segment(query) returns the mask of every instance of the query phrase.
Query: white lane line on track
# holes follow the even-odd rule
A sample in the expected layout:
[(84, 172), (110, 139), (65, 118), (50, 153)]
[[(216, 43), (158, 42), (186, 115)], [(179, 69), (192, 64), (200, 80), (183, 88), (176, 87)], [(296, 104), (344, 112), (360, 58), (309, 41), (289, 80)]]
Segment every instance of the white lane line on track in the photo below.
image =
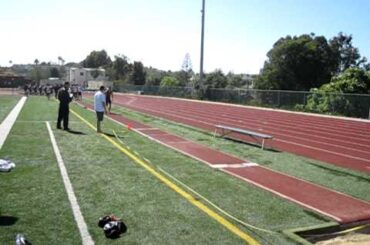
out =
[(314, 113), (302, 112), (283, 110), (281, 109), (267, 108), (252, 106), (244, 105), (232, 104), (223, 102), (207, 101), (203, 100), (203, 101), (198, 100), (181, 98), (173, 97), (169, 97), (154, 95), (139, 95), (123, 93), (114, 93), (120, 96), (128, 97), (131, 99), (136, 99), (141, 96), (144, 97), (148, 97), (156, 99), (161, 98), (161, 99), (176, 100), (180, 100), (194, 103), (198, 103), (209, 104), (217, 106), (218, 105), (222, 105), (227, 107), (236, 108), (251, 109), (265, 111), (279, 112), (298, 115), (311, 116), (321, 118), (337, 119), (339, 120), (348, 121), (359, 122), (370, 123), (367, 119), (351, 118), (329, 115), (316, 114)]
[[(307, 122), (307, 118), (302, 118), (298, 120), (296, 124), (288, 123), (285, 122), (290, 122), (290, 120), (285, 120), (280, 122), (279, 126), (283, 124), (286, 126), (293, 126), (297, 124), (306, 123), (306, 125), (308, 124), (313, 125), (317, 125), (317, 122), (313, 121), (314, 122), (309, 121)], [(307, 129), (310, 130), (321, 129), (324, 127), (333, 133), (327, 132), (330, 134), (335, 135), (336, 132), (338, 132), (338, 127), (336, 127), (330, 126), (326, 124), (322, 124), (322, 126), (310, 126), (311, 129)], [(227, 108), (227, 110), (232, 109), (239, 109), (237, 108), (232, 108), (232, 107), (236, 105), (226, 104), (229, 108)], [(239, 116), (238, 119), (232, 119), (236, 117), (228, 117), (229, 120), (236, 121), (240, 120)], [(268, 118), (273, 122), (276, 121), (276, 117), (272, 118)], [(262, 108), (253, 108), (261, 111), (265, 110)], [(199, 102), (201, 103), (204, 101), (189, 101), (195, 103)], [(305, 116), (316, 116), (316, 114), (312, 114), (312, 115), (309, 114)], [(160, 97), (159, 95), (160, 99), (166, 99), (166, 97)], [(369, 127), (370, 126), (370, 122), (366, 120), (363, 121), (369, 123)], [(240, 109), (251, 109), (249, 108), (243, 108), (243, 107)], [(354, 137), (355, 137), (359, 136), (358, 135), (357, 133)], [(344, 118), (342, 118), (339, 119), (348, 120)], [(342, 133), (343, 131), (347, 129), (343, 129), (342, 128)], [(131, 102), (130, 104), (126, 103), (125, 104), (131, 105)], [(357, 121), (353, 120), (351, 120), (355, 122)], [(148, 97), (152, 97), (150, 96), (145, 96)], [(222, 115), (226, 115), (228, 114), (224, 114)], [(335, 132), (331, 131), (335, 130)], [(362, 135), (362, 134), (363, 133), (359, 134)], [(216, 106), (218, 105), (213, 105)], [(285, 111), (280, 111), (283, 112)], [(346, 123), (348, 122), (343, 122)], [(300, 129), (299, 127), (298, 130)]]
[(259, 166), (259, 164), (250, 162), (245, 162), (247, 163), (237, 164), (214, 164), (210, 165), (210, 167), (218, 169), (229, 168), (245, 168)]
[[(368, 151), (361, 150), (351, 147), (319, 141), (320, 139), (327, 140), (332, 140), (333, 138), (329, 136), (335, 136), (337, 134), (331, 133), (327, 133), (329, 135), (328, 137), (316, 135), (317, 140), (311, 140), (307, 139), (308, 136), (312, 136), (312, 134), (306, 133), (301, 133), (297, 136), (286, 134), (293, 131), (299, 131), (299, 129), (295, 128), (290, 129), (280, 129), (281, 133), (275, 133), (271, 132), (270, 134), (279, 135), (285, 137), (290, 137), (299, 140), (303, 139), (310, 142), (323, 144), (325, 145), (337, 147), (364, 153), (368, 153)], [(160, 113), (174, 117), (182, 119), (183, 118), (187, 120), (208, 125), (213, 126), (220, 123), (215, 119), (211, 119), (212, 123), (208, 123), (201, 119), (202, 116), (196, 114), (191, 118), (189, 117), (190, 113), (183, 113), (179, 115), (173, 111), (167, 112), (167, 110), (157, 111), (159, 110), (153, 110), (146, 108), (144, 109), (137, 106), (131, 105), (134, 110), (142, 110), (156, 113)], [(355, 143), (349, 140), (344, 140), (338, 139), (337, 142), (359, 146), (368, 147), (368, 145), (360, 143)], [(238, 120), (230, 119), (226, 118), (227, 123), (233, 124), (233, 126), (242, 127), (244, 126), (239, 124)], [(125, 104), (117, 102), (118, 105), (125, 106)], [(272, 124), (269, 128), (276, 129)], [(186, 117), (181, 115), (187, 115)], [(360, 139), (363, 140), (367, 139)], [(161, 116), (156, 116), (159, 117)]]
[(340, 156), (348, 158), (351, 158), (357, 160), (368, 162), (370, 163), (370, 160), (368, 159), (357, 157), (350, 155), (345, 154), (331, 151), (320, 148), (318, 148), (301, 144), (289, 141), (282, 140), (280, 139), (276, 139), (276, 141), (280, 141), (285, 143), (292, 144), (300, 146), (307, 148), (324, 152)]
[[(370, 162), (370, 160), (365, 159), (363, 158), (359, 158), (354, 156), (326, 150), (321, 148), (314, 147), (303, 144), (298, 143), (291, 141), (276, 139), (277, 140), (290, 144), (297, 145), (308, 148), (313, 149), (324, 152), (346, 157), (351, 158), (358, 160), (364, 160), (368, 162)], [(172, 117), (181, 118), (198, 123), (200, 123), (214, 128), (214, 124), (208, 123), (204, 121), (199, 120), (183, 116), (174, 115), (166, 112), (159, 112), (165, 115), (168, 115)], [(312, 142), (315, 143), (319, 143), (323, 144), (340, 148), (342, 148), (359, 152), (368, 153), (364, 151), (363, 151), (353, 148), (330, 144), (328, 143), (320, 142), (306, 139), (306, 141)], [(147, 113), (153, 112), (158, 113), (158, 111), (151, 110), (146, 108), (147, 109), (137, 108), (135, 106), (135, 109), (140, 111), (144, 110), (145, 111), (150, 111)], [(280, 135), (296, 138), (299, 138), (297, 137), (282, 134)], [(124, 104), (120, 103), (116, 103), (119, 105), (124, 106)], [(159, 116), (155, 116), (159, 118), (161, 117)], [(172, 119), (167, 119), (170, 120)]]
[(23, 96), (9, 114), (0, 125), (0, 149), (1, 149), (15, 122), (18, 116), (26, 101), (27, 97), (25, 96)]
[(160, 129), (157, 128), (135, 128), (135, 130), (144, 131), (155, 131)]
[[(281, 197), (301, 205), (308, 208), (316, 211), (334, 219), (340, 222), (343, 220), (333, 215), (327, 213), (319, 209), (315, 208), (310, 205), (301, 202), (297, 200), (292, 197), (289, 197), (279, 192), (264, 186), (254, 181), (233, 173), (229, 171), (226, 169), (222, 169), (222, 171), (226, 172), (234, 176), (247, 182), (257, 186), (273, 193)], [(370, 205), (370, 202), (363, 200), (335, 190), (308, 181), (303, 179), (300, 179), (294, 176), (288, 175), (282, 172), (276, 170), (272, 170), (264, 166), (257, 166), (264, 169), (296, 180), (302, 182), (306, 183), (310, 185), (315, 186), (321, 189), (324, 189), (342, 196), (352, 199), (365, 204)]]
[(91, 236), (88, 231), (88, 229), (83, 217), (74, 192), (73, 187), (70, 180), (65, 166), (54, 135), (49, 122), (45, 122), (47, 127), (52, 144), (60, 170), (65, 188), (67, 193), (68, 198), (70, 202), (75, 220), (79, 229), (83, 245), (94, 245), (94, 241), (92, 240)]
[[(329, 127), (328, 130), (331, 132), (326, 132), (329, 134), (333, 136), (335, 136), (338, 131), (338, 128), (336, 127), (331, 129), (335, 130), (334, 129), (337, 131), (333, 132), (332, 132)], [(236, 122), (238, 122), (240, 121), (239, 117), (238, 119), (232, 119), (236, 117), (229, 117), (228, 120)], [(317, 135), (315, 136), (320, 138), (327, 139), (333, 139), (330, 136), (326, 137), (320, 136), (321, 135)], [(284, 130), (290, 132), (293, 130), (298, 130), (301, 128), (296, 128), (298, 129), (290, 129)], [(348, 143), (352, 143), (351, 141), (347, 141), (341, 140), (341, 142)], [(321, 129), (322, 129), (322, 127), (316, 127), (314, 128)], [(357, 134), (353, 136), (357, 138)], [(315, 130), (313, 129), (306, 129), (309, 130)], [(362, 145), (366, 146), (368, 145), (364, 144)], [(290, 127), (293, 125), (288, 126), (286, 127)], [(194, 111), (192, 112), (198, 112), (196, 111), (192, 110)], [(311, 134), (307, 133), (305, 133), (309, 135)], [(363, 139), (366, 140), (370, 140), (368, 139)], [(213, 115), (215, 114), (210, 114)], [(369, 125), (370, 127), (370, 122)], [(127, 104), (126, 102), (125, 104)], [(274, 118), (273, 120), (275, 120)]]
[(281, 193), (262, 185), (256, 182), (233, 173), (225, 169), (223, 169), (221, 170), (235, 177), (245, 181), (251, 184), (256, 186), (273, 193), (287, 200), (291, 201), (309, 209), (313, 210), (326, 216), (330, 217), (335, 220), (339, 222), (342, 222), (342, 219), (338, 217), (321, 210), (316, 208), (312, 206), (301, 202), (291, 197), (285, 195)]

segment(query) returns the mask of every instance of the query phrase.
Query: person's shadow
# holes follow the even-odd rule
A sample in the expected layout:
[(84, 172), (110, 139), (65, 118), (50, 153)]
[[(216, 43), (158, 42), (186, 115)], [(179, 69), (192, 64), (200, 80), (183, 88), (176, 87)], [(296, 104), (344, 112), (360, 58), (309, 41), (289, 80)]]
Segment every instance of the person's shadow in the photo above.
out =
[(114, 134), (106, 133), (107, 132), (103, 132), (101, 133), (109, 137), (116, 137)]
[(15, 224), (18, 220), (18, 218), (17, 217), (9, 216), (1, 216), (0, 214), (0, 226), (10, 226)]
[(70, 130), (66, 130), (66, 132), (73, 134), (80, 135), (86, 135), (86, 133), (79, 131), (77, 131), (69, 129)]

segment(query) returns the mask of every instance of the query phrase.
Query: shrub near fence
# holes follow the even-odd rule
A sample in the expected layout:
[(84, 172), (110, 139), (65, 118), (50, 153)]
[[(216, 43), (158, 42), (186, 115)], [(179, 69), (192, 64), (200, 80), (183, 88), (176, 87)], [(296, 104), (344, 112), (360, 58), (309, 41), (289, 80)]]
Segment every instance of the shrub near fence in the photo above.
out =
[(201, 92), (190, 87), (170, 87), (148, 86), (134, 86), (116, 86), (115, 89), (121, 92), (132, 92), (136, 93), (139, 91), (143, 94), (195, 99), (201, 99), (220, 102), (232, 103), (273, 108), (278, 108), (290, 110), (312, 112), (325, 114), (338, 115), (361, 118), (370, 118), (370, 95), (358, 94), (341, 94), (298, 91), (272, 90), (238, 89), (208, 89), (204, 91), (203, 96)]

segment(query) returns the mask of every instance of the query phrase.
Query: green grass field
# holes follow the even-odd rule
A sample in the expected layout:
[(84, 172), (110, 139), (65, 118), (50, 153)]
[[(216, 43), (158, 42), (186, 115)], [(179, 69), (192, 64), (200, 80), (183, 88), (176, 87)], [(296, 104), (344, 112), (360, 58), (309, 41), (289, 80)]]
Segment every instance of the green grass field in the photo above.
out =
[[(246, 244), (243, 240), (174, 191), (120, 151), (112, 144), (71, 113), (70, 118), (70, 127), (81, 134), (72, 134), (55, 128), (58, 104), (56, 101), (49, 101), (44, 97), (29, 97), (0, 153), (0, 158), (8, 158), (15, 162), (17, 166), (11, 173), (0, 173), (0, 244), (13, 244), (16, 233), (23, 233), (34, 245), (47, 244), (81, 244), (81, 239), (62, 180), (45, 122), (50, 121), (81, 210), (95, 244)], [(124, 145), (135, 151), (186, 184), (229, 213), (241, 220), (252, 225), (275, 232), (268, 233), (245, 227), (225, 217), (229, 221), (261, 244), (298, 244), (281, 233), (282, 230), (324, 224), (330, 221), (325, 218), (242, 181), (216, 170), (147, 139), (111, 121), (104, 119), (103, 130), (108, 133), (118, 132)], [(369, 201), (370, 178), (364, 175), (289, 154), (267, 151), (248, 145), (217, 138), (213, 138), (211, 134), (182, 125), (151, 117), (113, 106), (113, 111), (195, 141), (250, 160), (277, 170), (344, 192)], [(111, 213), (123, 218), (128, 227), (128, 232), (118, 239), (110, 240), (105, 238), (101, 228), (97, 226), (98, 217)], [(0, 120), (4, 119), (6, 115), (16, 103), (16, 97), (0, 96)], [(70, 108), (95, 126), (95, 114), (73, 103)], [(208, 204), (201, 201), (212, 210), (217, 211)], [(115, 137), (111, 137), (116, 143), (121, 144)]]

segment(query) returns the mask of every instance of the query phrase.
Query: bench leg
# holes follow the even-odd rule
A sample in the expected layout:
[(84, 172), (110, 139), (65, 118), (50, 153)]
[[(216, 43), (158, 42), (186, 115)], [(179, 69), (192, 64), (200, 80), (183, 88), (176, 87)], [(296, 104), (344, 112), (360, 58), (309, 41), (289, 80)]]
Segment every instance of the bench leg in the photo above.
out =
[(264, 143), (265, 139), (262, 139), (262, 150), (264, 150)]
[(217, 137), (216, 136), (217, 130), (217, 127), (214, 132), (213, 138)]

